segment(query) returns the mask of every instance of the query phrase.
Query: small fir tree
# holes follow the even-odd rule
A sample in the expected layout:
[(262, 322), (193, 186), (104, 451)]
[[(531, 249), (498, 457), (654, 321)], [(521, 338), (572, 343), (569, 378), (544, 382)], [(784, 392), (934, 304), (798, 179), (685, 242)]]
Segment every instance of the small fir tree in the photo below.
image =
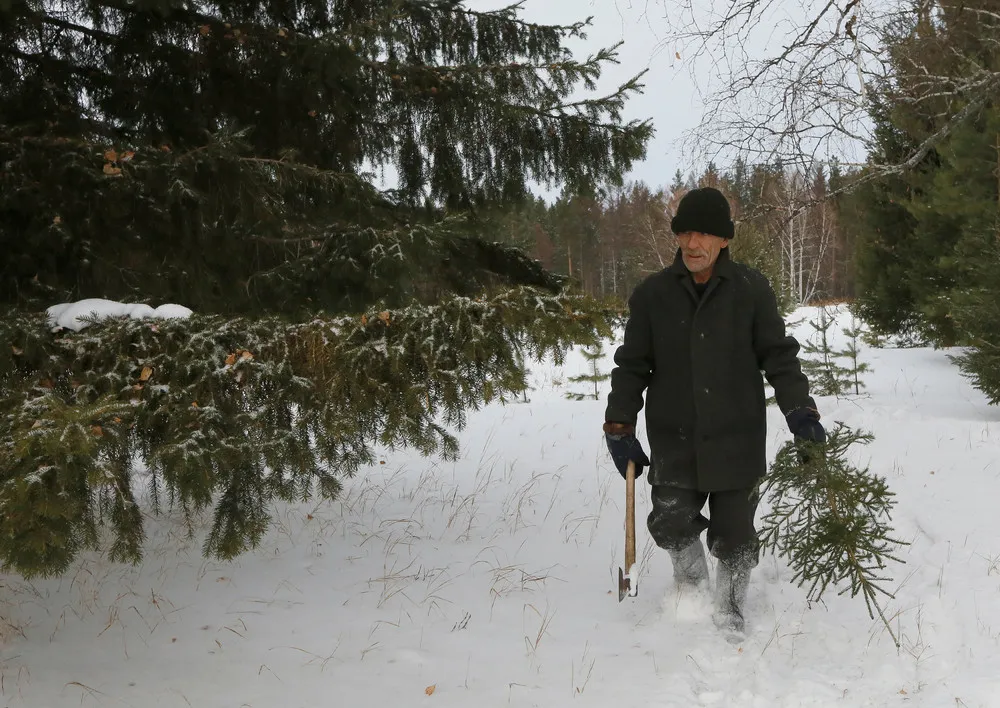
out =
[(599, 368), (599, 364), (605, 355), (603, 341), (600, 340), (589, 349), (584, 348), (581, 352), (589, 364), (589, 373), (569, 377), (569, 380), (574, 383), (590, 382), (593, 386), (593, 393), (567, 392), (566, 397), (572, 400), (582, 400), (590, 398), (598, 401), (600, 393), (599, 384), (610, 379), (610, 372), (602, 372)]
[(861, 374), (871, 371), (870, 364), (859, 361), (859, 340), (863, 337), (864, 331), (862, 323), (852, 315), (851, 326), (841, 329), (847, 337), (847, 343), (844, 349), (838, 352), (839, 356), (847, 359), (850, 365), (844, 369), (852, 384), (856, 395), (860, 395), (860, 389), (866, 385), (861, 380)]
[(779, 452), (762, 484), (761, 495), (770, 498), (770, 510), (761, 519), (761, 547), (787, 558), (794, 573), (792, 581), (799, 586), (809, 585), (808, 600), (818, 603), (830, 585), (843, 586), (838, 594), (863, 595), (871, 618), (877, 614), (898, 646), (898, 641), (879, 602), (880, 597), (894, 598), (885, 585), (891, 579), (885, 575), (887, 561), (904, 562), (895, 555), (898, 547), (908, 544), (893, 537), (890, 524), (894, 498), (884, 478), (854, 466), (847, 458), (848, 448), (857, 443), (869, 443), (874, 438), (870, 433), (857, 432), (840, 423), (830, 432), (826, 444), (789, 442)]
[(802, 346), (804, 354), (817, 356), (818, 358), (803, 358), (802, 368), (809, 378), (813, 390), (819, 395), (829, 395), (838, 396), (846, 392), (851, 382), (850, 371), (836, 362), (837, 352), (833, 349), (830, 340), (830, 331), (835, 324), (835, 319), (831, 317), (826, 307), (819, 307), (819, 321), (809, 321), (817, 341), (810, 337)]

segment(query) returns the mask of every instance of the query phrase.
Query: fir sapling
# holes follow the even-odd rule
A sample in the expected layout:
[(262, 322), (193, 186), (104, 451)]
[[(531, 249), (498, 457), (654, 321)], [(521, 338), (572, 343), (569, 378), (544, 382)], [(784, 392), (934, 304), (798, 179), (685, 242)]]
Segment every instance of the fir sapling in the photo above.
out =
[(870, 364), (859, 361), (859, 341), (863, 335), (863, 325), (852, 313), (851, 326), (841, 329), (847, 337), (847, 343), (844, 349), (837, 354), (848, 360), (850, 366), (844, 370), (850, 379), (856, 395), (860, 395), (860, 389), (866, 385), (861, 380), (861, 374), (871, 371)]
[(819, 321), (809, 321), (817, 341), (810, 337), (802, 346), (803, 353), (818, 358), (803, 358), (802, 363), (803, 370), (809, 378), (812, 388), (819, 396), (839, 396), (847, 391), (851, 381), (849, 370), (839, 365), (836, 360), (838, 353), (833, 350), (830, 340), (830, 331), (835, 324), (835, 320), (825, 307), (819, 307)]
[(588, 363), (589, 373), (569, 377), (570, 381), (576, 383), (590, 382), (593, 387), (593, 393), (567, 392), (566, 397), (572, 400), (583, 400), (588, 398), (599, 399), (600, 391), (600, 383), (610, 379), (610, 373), (601, 371), (598, 364), (604, 358), (605, 353), (602, 341), (598, 340), (590, 349), (585, 348), (580, 351)]
[(885, 574), (888, 561), (903, 562), (896, 554), (899, 546), (909, 545), (893, 537), (891, 514), (895, 501), (885, 479), (853, 465), (846, 454), (855, 443), (868, 443), (874, 439), (870, 433), (856, 432), (839, 422), (829, 433), (826, 444), (789, 442), (778, 453), (761, 487), (761, 497), (768, 497), (770, 510), (762, 517), (760, 535), (762, 548), (787, 558), (794, 575), (791, 581), (801, 587), (807, 584), (809, 602), (819, 602), (830, 585), (842, 586), (838, 594), (862, 595), (871, 618), (877, 613), (898, 647), (898, 641), (879, 602), (881, 598), (894, 598), (885, 585), (890, 579)]

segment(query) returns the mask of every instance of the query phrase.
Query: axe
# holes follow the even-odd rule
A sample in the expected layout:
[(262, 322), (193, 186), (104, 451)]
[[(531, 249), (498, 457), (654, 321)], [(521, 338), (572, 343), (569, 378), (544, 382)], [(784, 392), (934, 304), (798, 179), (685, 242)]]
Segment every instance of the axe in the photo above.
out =
[(636, 545), (635, 540), (635, 463), (629, 459), (626, 474), (626, 515), (625, 530), (626, 534), (625, 543), (625, 570), (619, 567), (619, 603), (623, 600), (626, 595), (637, 596), (637, 578), (632, 577), (635, 570)]

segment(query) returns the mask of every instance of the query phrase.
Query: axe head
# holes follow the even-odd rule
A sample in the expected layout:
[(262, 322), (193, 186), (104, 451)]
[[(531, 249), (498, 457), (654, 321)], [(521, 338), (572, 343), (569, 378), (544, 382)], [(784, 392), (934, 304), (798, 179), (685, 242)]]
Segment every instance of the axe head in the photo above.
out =
[(637, 592), (637, 586), (633, 587), (630, 577), (624, 574), (622, 568), (619, 568), (618, 578), (619, 596), (619, 602), (621, 602), (627, 595), (636, 596)]

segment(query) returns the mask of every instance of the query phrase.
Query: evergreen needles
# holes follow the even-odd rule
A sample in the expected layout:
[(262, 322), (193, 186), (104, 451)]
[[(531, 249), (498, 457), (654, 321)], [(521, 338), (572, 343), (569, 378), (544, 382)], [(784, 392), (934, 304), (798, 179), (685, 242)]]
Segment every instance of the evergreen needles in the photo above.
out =
[(525, 389), (525, 359), (551, 356), (559, 363), (571, 344), (611, 335), (604, 312), (591, 300), (524, 287), (477, 299), (455, 297), (437, 304), (373, 310), (356, 317), (318, 317), (300, 324), (273, 317), (254, 319), (205, 316), (163, 321), (110, 320), (80, 332), (51, 333), (43, 317), (17, 314), (0, 320), (0, 463), (0, 558), (6, 568), (28, 576), (61, 573), (83, 547), (97, 547), (100, 527), (110, 529), (113, 559), (139, 561), (144, 521), (133, 496), (148, 498), (155, 513), (165, 501), (188, 514), (211, 508), (215, 517), (203, 551), (214, 557), (231, 558), (255, 546), (268, 528), (270, 501), (337, 497), (341, 479), (374, 462), (373, 446), (406, 447), (454, 458), (458, 443), (448, 427), (463, 427), (467, 409), (513, 398)]
[(991, 405), (1000, 405), (1000, 295), (1000, 243), (995, 243), (982, 253), (976, 266), (978, 284), (970, 287), (955, 297), (955, 319), (968, 340), (969, 345), (958, 354), (951, 357), (976, 389), (984, 393)]
[(854, 431), (840, 422), (829, 434), (825, 447), (814, 443), (789, 442), (778, 453), (760, 492), (770, 500), (770, 510), (762, 517), (761, 532), (762, 546), (786, 557), (794, 573), (792, 581), (800, 587), (808, 584), (808, 600), (818, 602), (831, 584), (842, 587), (838, 594), (863, 595), (871, 618), (877, 613), (898, 647), (899, 643), (879, 603), (880, 596), (894, 597), (883, 583), (891, 579), (885, 575), (887, 561), (903, 562), (894, 554), (897, 546), (907, 544), (892, 537), (891, 511), (895, 501), (884, 479), (854, 466), (847, 458), (848, 449), (854, 444), (871, 442), (873, 435)]
[[(639, 73), (608, 93), (595, 93), (604, 67), (619, 61), (617, 44), (577, 61), (568, 45), (585, 33), (588, 21), (543, 25), (524, 19), (522, 3), (487, 11), (448, 0), (371, 0), (352, 2), (258, 0), (249, 2), (79, 0), (0, 3), (0, 254), (0, 303), (42, 309), (56, 302), (93, 296), (180, 302), (198, 312), (256, 313), (355, 312), (371, 305), (370, 290), (404, 304), (414, 297), (427, 301), (444, 289), (474, 293), (484, 261), (503, 277), (503, 263), (478, 249), (428, 249), (418, 258), (403, 261), (388, 249), (377, 279), (366, 270), (366, 230), (405, 230), (417, 224), (437, 234), (454, 230), (441, 217), (508, 207), (530, 198), (533, 183), (575, 192), (621, 182), (654, 133), (650, 122), (622, 118), (628, 99), (642, 91)], [(395, 190), (376, 189), (375, 175), (389, 166), (399, 178)], [(463, 223), (464, 235), (475, 235), (474, 223)]]
[[(256, 2), (41, 0), (0, 6), (0, 304), (17, 308), (0, 320), (0, 562), (26, 575), (60, 572), (81, 547), (97, 545), (99, 529), (110, 529), (115, 558), (138, 560), (142, 539), (140, 505), (215, 512), (205, 552), (226, 559), (254, 546), (266, 531), (271, 500), (336, 495), (341, 479), (373, 461), (373, 445), (456, 454), (451, 428), (463, 426), (467, 410), (525, 391), (525, 359), (592, 343), (607, 332), (602, 305), (568, 296), (565, 281), (516, 248), (497, 243), (487, 215), (528, 201), (535, 183), (581, 194), (621, 182), (654, 133), (649, 121), (622, 119), (626, 101), (642, 91), (641, 72), (605, 94), (594, 94), (603, 67), (618, 60), (616, 45), (577, 61), (567, 45), (584, 34), (588, 21), (546, 26), (523, 19), (521, 3), (483, 11), (453, 0)], [(180, 303), (200, 314), (187, 322), (109, 322), (75, 334), (52, 333), (38, 313), (53, 304), (92, 297), (128, 302)], [(378, 189), (375, 175), (390, 166), (399, 177), (396, 189)]]

